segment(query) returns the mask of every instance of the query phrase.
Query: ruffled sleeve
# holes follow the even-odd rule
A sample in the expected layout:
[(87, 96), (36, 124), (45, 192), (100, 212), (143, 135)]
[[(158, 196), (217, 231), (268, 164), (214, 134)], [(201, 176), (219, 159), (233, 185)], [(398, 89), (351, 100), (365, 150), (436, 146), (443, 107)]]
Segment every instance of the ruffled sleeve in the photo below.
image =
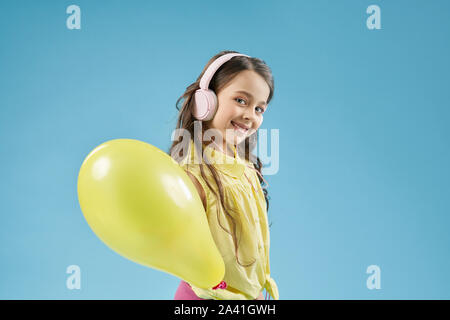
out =
[(265, 284), (265, 288), (268, 292), (274, 299), (275, 300), (279, 300), (279, 294), (277, 285), (273, 278), (272, 278), (269, 276), (267, 276), (267, 279)]
[[(207, 213), (210, 211), (211, 203), (215, 201), (215, 198), (207, 184), (201, 174), (200, 168), (198, 164), (188, 164), (180, 166), (187, 172), (188, 172), (195, 177), (200, 184), (204, 191), (206, 199), (206, 207), (205, 209)], [(204, 172), (206, 176), (207, 174), (208, 169), (204, 168)]]

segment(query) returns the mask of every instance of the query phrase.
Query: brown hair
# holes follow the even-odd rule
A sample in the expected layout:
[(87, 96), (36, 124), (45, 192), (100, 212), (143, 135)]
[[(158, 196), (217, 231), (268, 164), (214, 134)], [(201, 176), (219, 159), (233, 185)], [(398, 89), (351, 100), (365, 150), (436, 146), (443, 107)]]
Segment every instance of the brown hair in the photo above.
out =
[[(209, 84), (209, 89), (214, 91), (217, 95), (224, 86), (228, 83), (240, 72), (246, 70), (254, 71), (264, 78), (270, 88), (270, 92), (267, 103), (271, 101), (274, 91), (274, 80), (270, 69), (263, 60), (253, 57), (235, 56), (224, 64), (216, 71)], [(206, 126), (202, 126), (201, 137), (194, 137), (194, 123), (195, 119), (192, 112), (195, 102), (194, 95), (195, 91), (200, 88), (200, 80), (209, 65), (219, 57), (228, 53), (238, 53), (235, 51), (222, 51), (211, 58), (206, 65), (196, 81), (187, 87), (185, 91), (178, 99), (176, 103), (176, 109), (179, 111), (176, 129), (180, 128), (189, 131), (190, 136), (194, 138), (194, 142), (201, 141), (201, 155), (198, 149), (199, 159), (203, 159), (202, 155), (206, 145), (203, 141), (202, 137)], [(225, 229), (220, 223), (218, 211), (217, 216), (219, 223), (223, 230), (230, 234), (233, 238), (235, 247), (235, 253), (238, 264), (244, 267), (251, 266), (255, 261), (246, 265), (241, 264), (238, 257), (238, 247), (236, 222), (231, 213), (234, 209), (225, 207), (223, 187), (218, 174), (213, 165), (201, 162), (199, 167), (202, 176), (208, 187), (220, 201), (220, 203), (226, 215), (231, 220), (232, 232)], [(251, 161), (261, 175), (262, 163), (258, 156), (254, 156), (251, 152), (256, 145), (257, 135), (257, 131), (244, 140), (237, 148), (240, 151), (244, 150), (240, 157), (245, 157), (246, 161)], [(214, 191), (204, 173), (204, 164), (208, 168), (219, 190), (219, 195)], [(269, 196), (263, 180), (260, 176), (258, 176), (265, 198), (267, 210), (269, 209)], [(172, 155), (173, 150), (179, 142), (174, 140), (167, 154)], [(187, 155), (176, 155), (183, 158)], [(182, 102), (181, 109), (179, 103)]]

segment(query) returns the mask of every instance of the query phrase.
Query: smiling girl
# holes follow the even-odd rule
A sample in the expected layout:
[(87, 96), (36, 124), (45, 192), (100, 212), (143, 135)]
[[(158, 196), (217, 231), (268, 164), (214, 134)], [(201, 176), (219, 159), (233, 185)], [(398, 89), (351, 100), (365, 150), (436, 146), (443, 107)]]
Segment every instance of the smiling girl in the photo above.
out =
[[(270, 241), (267, 214), (269, 203), (265, 181), (261, 173), (262, 163), (259, 158), (251, 153), (257, 141), (257, 131), (263, 121), (263, 116), (273, 95), (274, 83), (270, 68), (262, 60), (232, 51), (223, 51), (211, 58), (196, 81), (188, 87), (176, 104), (179, 111), (177, 129), (182, 129), (189, 133), (189, 141), (174, 141), (168, 152), (187, 173), (193, 182), (203, 203), (211, 233), (225, 263), (225, 275), (223, 281), (216, 287), (207, 289), (199, 288), (182, 280), (175, 294), (175, 299), (193, 300), (213, 299), (217, 300), (256, 299), (263, 299), (263, 290), (275, 299), (279, 299), (277, 285), (270, 275), (269, 253)], [(201, 159), (200, 163), (194, 159)]]

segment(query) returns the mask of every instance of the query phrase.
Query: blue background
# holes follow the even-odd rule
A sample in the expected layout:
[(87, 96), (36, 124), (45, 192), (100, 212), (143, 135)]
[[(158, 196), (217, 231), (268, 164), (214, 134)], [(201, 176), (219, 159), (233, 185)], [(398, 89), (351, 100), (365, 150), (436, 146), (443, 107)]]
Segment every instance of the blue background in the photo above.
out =
[[(192, 1), (11, 1), (0, 2), (0, 259), (0, 299), (172, 299), (179, 282), (174, 276), (133, 263), (112, 251), (95, 236), (82, 215), (76, 195), (77, 174), (83, 160), (93, 148), (105, 141), (118, 138), (140, 139), (167, 151), (176, 119), (175, 102), (189, 84), (194, 82), (208, 60), (221, 50), (234, 50), (263, 59), (272, 69), (275, 81), (275, 94), (261, 128), (280, 130), (280, 167), (277, 175), (265, 176), (269, 183), (271, 235), (271, 272), (278, 285), (281, 299), (449, 299), (450, 242), (449, 193), (449, 61), (450, 1), (384, 1), (380, 0), (314, 1)], [(368, 30), (366, 8), (373, 3), (381, 7), (381, 30)], [(66, 9), (71, 3), (81, 7), (81, 30), (68, 30)], [(66, 268), (73, 264), (81, 267), (81, 290), (68, 290)], [(377, 264), (381, 270), (381, 289), (368, 290), (366, 268)]]

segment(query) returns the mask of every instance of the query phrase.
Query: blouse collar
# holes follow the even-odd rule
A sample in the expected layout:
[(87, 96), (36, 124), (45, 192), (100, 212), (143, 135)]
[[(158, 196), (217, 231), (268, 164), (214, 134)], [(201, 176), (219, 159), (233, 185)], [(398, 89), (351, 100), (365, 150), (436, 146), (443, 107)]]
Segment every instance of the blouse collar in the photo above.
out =
[[(209, 159), (210, 163), (217, 169), (223, 173), (232, 177), (237, 178), (241, 178), (247, 165), (246, 160), (241, 158), (234, 147), (234, 151), (235, 155), (234, 157), (227, 155), (209, 145), (205, 147), (204, 152), (205, 156)], [(189, 149), (189, 153), (190, 157), (186, 157), (193, 163), (194, 155), (194, 142), (195, 141), (191, 140)], [(203, 160), (202, 163), (206, 163)]]

